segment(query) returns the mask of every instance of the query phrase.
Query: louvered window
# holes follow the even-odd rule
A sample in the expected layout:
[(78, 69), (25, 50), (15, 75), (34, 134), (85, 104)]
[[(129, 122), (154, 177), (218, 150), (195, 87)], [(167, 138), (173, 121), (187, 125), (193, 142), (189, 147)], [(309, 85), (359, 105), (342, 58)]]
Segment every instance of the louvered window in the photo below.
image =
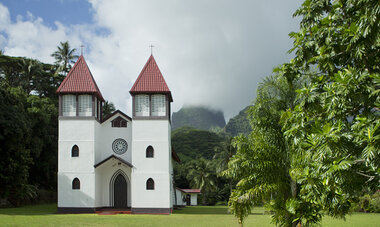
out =
[(136, 116), (149, 116), (149, 96), (147, 95), (136, 95), (135, 98), (135, 112)]
[(79, 103), (78, 109), (79, 107), (79, 116), (92, 116), (92, 96), (90, 95), (80, 95), (78, 98)]
[(98, 101), (96, 97), (95, 98), (94, 104), (95, 104), (94, 110), (95, 112), (95, 117), (98, 118), (98, 110), (97, 112), (98, 105)]
[(166, 114), (166, 107), (165, 103), (166, 99), (165, 95), (159, 94), (152, 96), (152, 116), (165, 116)]
[(62, 112), (63, 116), (76, 116), (76, 96), (74, 95), (63, 95), (62, 98)]

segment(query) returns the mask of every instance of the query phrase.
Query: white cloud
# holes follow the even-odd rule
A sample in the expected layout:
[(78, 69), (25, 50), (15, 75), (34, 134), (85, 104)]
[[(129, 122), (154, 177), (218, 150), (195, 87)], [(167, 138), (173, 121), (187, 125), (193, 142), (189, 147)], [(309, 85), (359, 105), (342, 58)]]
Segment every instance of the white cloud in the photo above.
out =
[[(0, 4), (0, 32), (3, 27), (7, 36), (4, 46), (0, 46), (7, 54), (32, 57), (49, 62), (54, 62), (50, 56), (60, 41), (69, 40), (72, 46), (77, 47), (82, 43), (86, 44), (85, 57), (94, 76), (105, 98), (115, 103), (116, 107), (130, 114), (131, 110), (131, 100), (128, 92), (150, 54), (149, 44), (156, 45), (153, 51), (156, 60), (173, 94), (173, 111), (177, 111), (183, 104), (202, 104), (223, 110), (228, 118), (236, 114), (254, 99), (258, 82), (265, 76), (270, 74), (273, 67), (289, 59), (285, 52), (291, 47), (292, 41), (288, 39), (288, 33), (297, 29), (298, 21), (290, 17), (300, 3), (296, 0), (290, 1), (275, 0), (265, 1), (235, 1), (221, 0), (203, 1), (199, 0), (189, 1), (156, 1), (95, 0), (91, 0), (94, 24), (64, 25), (56, 21), (56, 28), (47, 27), (37, 15), (27, 15), (27, 19), (20, 19), (13, 23), (9, 20), (9, 11)], [(96, 32), (100, 29), (106, 29), (110, 32), (105, 35)]]

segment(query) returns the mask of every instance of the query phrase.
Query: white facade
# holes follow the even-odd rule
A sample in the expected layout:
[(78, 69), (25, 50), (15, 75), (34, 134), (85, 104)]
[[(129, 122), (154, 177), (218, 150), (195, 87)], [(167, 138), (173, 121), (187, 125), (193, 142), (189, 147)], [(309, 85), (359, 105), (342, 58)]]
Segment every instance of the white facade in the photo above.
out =
[[(125, 208), (131, 208), (134, 213), (168, 213), (172, 211), (174, 197), (172, 181), (172, 158), (170, 140), (170, 121), (166, 119), (148, 119), (132, 120), (117, 110), (113, 116), (102, 122), (98, 121), (95, 117), (85, 117), (61, 116), (59, 120), (58, 184), (58, 208), (60, 212), (91, 212), (99, 208), (110, 207), (115, 207), (115, 179), (120, 173), (125, 180), (127, 185), (125, 192), (127, 200)], [(113, 142), (118, 139), (123, 139), (127, 144), (126, 152), (118, 155), (113, 149)], [(112, 122), (120, 118), (127, 122), (127, 127), (112, 127)], [(154, 182), (154, 190), (147, 190), (147, 181), (150, 177)], [(147, 146), (153, 146), (153, 157), (146, 157)], [(80, 189), (73, 189), (73, 181), (77, 177), (80, 182)], [(72, 157), (72, 150), (75, 145), (79, 148), (78, 157)]]
[[(170, 104), (173, 100), (171, 94), (153, 57), (151, 56), (130, 91), (133, 98), (132, 118), (117, 110), (106, 119), (102, 119), (102, 103), (104, 99), (82, 55), (81, 55), (58, 89), (59, 99), (59, 130), (58, 153), (58, 212), (92, 212), (100, 208), (131, 208), (132, 213), (170, 213), (173, 207), (175, 194), (173, 186), (172, 152), (171, 143)], [(179, 160), (175, 154), (175, 160)]]

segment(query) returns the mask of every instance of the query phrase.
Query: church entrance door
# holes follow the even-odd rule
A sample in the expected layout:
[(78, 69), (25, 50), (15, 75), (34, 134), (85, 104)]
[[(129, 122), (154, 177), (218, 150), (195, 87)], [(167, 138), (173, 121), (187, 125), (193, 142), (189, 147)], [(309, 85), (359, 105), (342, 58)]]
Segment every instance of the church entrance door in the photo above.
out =
[(127, 183), (123, 175), (121, 174), (119, 174), (116, 178), (114, 182), (114, 207), (117, 208), (126, 208), (127, 206)]

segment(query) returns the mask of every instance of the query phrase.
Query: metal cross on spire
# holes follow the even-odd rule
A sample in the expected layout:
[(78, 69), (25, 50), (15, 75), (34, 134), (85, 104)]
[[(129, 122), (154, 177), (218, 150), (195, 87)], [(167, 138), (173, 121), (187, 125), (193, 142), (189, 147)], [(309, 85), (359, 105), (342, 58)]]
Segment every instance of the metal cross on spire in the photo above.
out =
[(155, 46), (151, 44), (149, 47), (151, 48), (151, 56), (153, 51), (153, 47), (155, 47)]
[(84, 45), (82, 44), (80, 45), (81, 51), (81, 55), (83, 55), (83, 53)]

